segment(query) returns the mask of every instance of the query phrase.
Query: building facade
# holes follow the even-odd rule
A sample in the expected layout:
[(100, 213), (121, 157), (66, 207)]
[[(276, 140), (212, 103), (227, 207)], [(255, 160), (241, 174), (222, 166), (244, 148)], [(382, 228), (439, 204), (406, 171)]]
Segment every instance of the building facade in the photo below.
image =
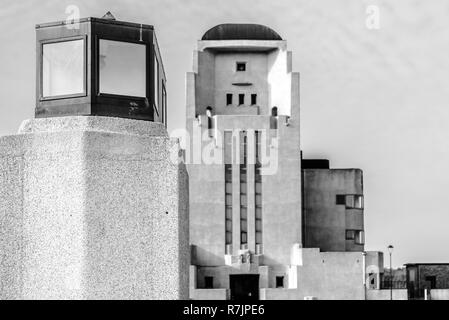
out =
[(303, 199), (304, 247), (319, 248), (323, 251), (353, 251), (360, 252), (364, 250), (363, 172), (359, 169), (329, 169), (329, 160), (309, 160), (303, 159), (302, 163), (303, 175)]
[(292, 54), (287, 49), (287, 43), (274, 31), (266, 26), (245, 24), (225, 24), (216, 26), (205, 33), (194, 52), (193, 71), (187, 74), (187, 149), (186, 158), (189, 177), (191, 264), (190, 279), (190, 298), (195, 299), (299, 299), (316, 297), (323, 299), (365, 299), (363, 280), (365, 257), (363, 253), (363, 201), (362, 174), (360, 170), (336, 170), (312, 168), (302, 169), (300, 142), (299, 74), (292, 71)]

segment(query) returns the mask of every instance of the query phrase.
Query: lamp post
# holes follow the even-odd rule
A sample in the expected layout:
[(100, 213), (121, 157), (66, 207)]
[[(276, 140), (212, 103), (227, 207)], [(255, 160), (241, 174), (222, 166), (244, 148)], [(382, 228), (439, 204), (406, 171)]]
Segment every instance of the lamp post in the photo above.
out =
[(391, 245), (390, 244), (387, 248), (389, 253), (390, 261), (390, 300), (393, 300), (393, 287), (392, 264), (392, 254), (394, 247)]

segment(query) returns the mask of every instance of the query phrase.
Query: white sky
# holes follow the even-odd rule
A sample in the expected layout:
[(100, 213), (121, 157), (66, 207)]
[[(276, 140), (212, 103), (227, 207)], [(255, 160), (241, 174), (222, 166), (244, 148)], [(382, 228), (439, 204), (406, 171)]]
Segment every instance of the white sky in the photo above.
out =
[[(185, 73), (192, 69), (192, 51), (204, 32), (215, 25), (227, 22), (243, 22), (264, 24), (276, 30), (288, 43), (289, 49), (293, 51), (293, 69), (301, 73), (302, 148), (306, 157), (329, 157), (332, 167), (358, 167), (364, 169), (366, 250), (384, 250), (389, 243), (395, 246), (394, 265), (410, 262), (449, 262), (449, 211), (446, 197), (449, 192), (449, 69), (449, 2), (444, 0), (423, 1), (411, 0), (380, 1), (342, 0), (295, 0), (263, 1), (171, 0), (74, 1), (39, 0), (33, 1), (0, 0), (0, 135), (15, 133), (22, 121), (33, 116), (35, 100), (35, 24), (66, 19), (65, 9), (69, 5), (79, 5), (81, 17), (93, 16), (100, 17), (109, 10), (120, 20), (151, 24), (155, 26), (168, 79), (169, 131), (184, 126), (185, 106)], [(380, 12), (380, 30), (370, 30), (365, 26), (368, 5), (378, 5)]]

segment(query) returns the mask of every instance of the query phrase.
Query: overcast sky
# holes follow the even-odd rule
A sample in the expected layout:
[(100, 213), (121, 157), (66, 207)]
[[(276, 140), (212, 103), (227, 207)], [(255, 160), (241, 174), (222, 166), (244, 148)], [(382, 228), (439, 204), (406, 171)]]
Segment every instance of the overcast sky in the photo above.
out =
[[(175, 0), (80, 1), (40, 0), (32, 1), (0, 0), (0, 135), (15, 133), (22, 120), (33, 117), (35, 98), (35, 24), (65, 19), (67, 5), (78, 5), (82, 17), (92, 16), (99, 17), (109, 10), (120, 20), (155, 25), (168, 80), (168, 110), (169, 131), (184, 126), (185, 106), (185, 73), (192, 69), (192, 52), (204, 32), (215, 25), (228, 22), (260, 23), (271, 27), (287, 40), (289, 49), (293, 52), (293, 69), (301, 74), (302, 147), (305, 157), (329, 157), (332, 166), (342, 168), (356, 167), (364, 170), (366, 249), (383, 251), (390, 242), (395, 246), (394, 265), (410, 262), (449, 262), (449, 146), (449, 0), (418, 1), (301, 0), (257, 1)], [(379, 30), (366, 27), (367, 9), (371, 5), (378, 5), (380, 17)]]

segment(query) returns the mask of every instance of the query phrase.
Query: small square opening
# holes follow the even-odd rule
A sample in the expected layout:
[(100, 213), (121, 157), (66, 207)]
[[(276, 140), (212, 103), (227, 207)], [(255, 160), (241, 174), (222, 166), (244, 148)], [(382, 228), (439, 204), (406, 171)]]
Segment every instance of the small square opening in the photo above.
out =
[(245, 71), (246, 71), (246, 62), (237, 62), (236, 65), (236, 71), (240, 72)]

